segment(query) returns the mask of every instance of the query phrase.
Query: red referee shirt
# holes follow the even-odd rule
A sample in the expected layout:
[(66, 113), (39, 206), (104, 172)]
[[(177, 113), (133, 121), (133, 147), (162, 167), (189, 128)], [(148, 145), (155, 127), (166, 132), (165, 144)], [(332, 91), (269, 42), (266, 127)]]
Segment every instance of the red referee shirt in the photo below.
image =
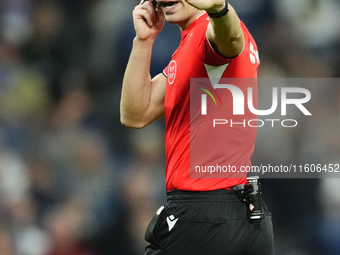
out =
[[(243, 23), (241, 21), (241, 25), (245, 38), (245, 45), (242, 53), (235, 58), (231, 59), (224, 58), (219, 55), (213, 50), (206, 37), (206, 32), (209, 21), (207, 14), (203, 14), (187, 27), (181, 34), (181, 41), (179, 47), (173, 54), (172, 59), (168, 66), (164, 69), (164, 73), (167, 77), (167, 83), (164, 106), (164, 112), (166, 124), (165, 138), (166, 168), (166, 189), (169, 190), (177, 189), (181, 190), (204, 191), (220, 189), (224, 189), (239, 184), (245, 184), (246, 180), (246, 173), (233, 178), (194, 178), (190, 177), (190, 144), (193, 144), (195, 138), (190, 136), (190, 78), (256, 78), (259, 61), (256, 43)], [(251, 165), (250, 158), (254, 149), (254, 143), (256, 135), (256, 127), (250, 130), (241, 127), (229, 128), (225, 135), (227, 149), (222, 152), (218, 152), (218, 158), (224, 158), (220, 163), (234, 165), (238, 167), (247, 165)], [(215, 153), (212, 153), (203, 159), (208, 162), (213, 160)], [(233, 102), (229, 102), (231, 108)]]

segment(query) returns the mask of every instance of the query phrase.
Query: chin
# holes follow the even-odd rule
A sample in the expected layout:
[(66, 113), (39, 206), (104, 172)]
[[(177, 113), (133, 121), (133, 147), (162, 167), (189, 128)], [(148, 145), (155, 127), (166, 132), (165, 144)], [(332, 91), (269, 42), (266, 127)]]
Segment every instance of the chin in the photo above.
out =
[(165, 19), (168, 23), (175, 24), (177, 24), (179, 22), (178, 19), (175, 18), (174, 15), (167, 15), (166, 14)]
[(169, 14), (165, 15), (165, 19), (168, 23), (175, 24), (180, 24), (184, 22), (185, 22), (185, 18), (184, 20), (183, 17), (181, 15), (173, 13), (174, 14)]
[(174, 17), (172, 16), (174, 15), (167, 15), (166, 14), (165, 19), (168, 23), (175, 24), (179, 23), (178, 22), (178, 20)]

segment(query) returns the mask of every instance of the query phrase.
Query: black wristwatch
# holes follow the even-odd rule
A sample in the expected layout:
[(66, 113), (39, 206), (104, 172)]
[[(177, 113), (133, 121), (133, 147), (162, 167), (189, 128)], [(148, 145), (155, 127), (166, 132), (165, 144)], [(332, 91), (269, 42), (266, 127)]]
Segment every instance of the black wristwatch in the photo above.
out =
[(224, 16), (229, 12), (229, 8), (228, 7), (229, 5), (227, 1), (226, 2), (225, 8), (220, 11), (221, 12), (215, 13), (211, 13), (207, 12), (207, 13), (209, 16), (209, 17), (213, 18), (217, 19), (215, 18), (220, 18)]

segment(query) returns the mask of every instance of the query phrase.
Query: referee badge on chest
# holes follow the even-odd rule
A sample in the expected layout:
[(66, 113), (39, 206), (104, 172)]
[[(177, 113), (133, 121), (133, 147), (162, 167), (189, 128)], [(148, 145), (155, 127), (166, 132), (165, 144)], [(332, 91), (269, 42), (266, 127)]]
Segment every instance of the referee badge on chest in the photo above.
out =
[(169, 65), (168, 83), (171, 84), (173, 84), (176, 78), (177, 70), (177, 64), (175, 60), (172, 60)]

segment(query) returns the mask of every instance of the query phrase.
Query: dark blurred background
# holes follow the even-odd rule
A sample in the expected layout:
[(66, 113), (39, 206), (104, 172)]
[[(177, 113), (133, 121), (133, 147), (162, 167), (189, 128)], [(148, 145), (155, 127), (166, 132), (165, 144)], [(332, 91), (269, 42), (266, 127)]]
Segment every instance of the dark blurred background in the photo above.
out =
[[(121, 126), (119, 118), (119, 106), (122, 78), (132, 45), (134, 34), (131, 13), (138, 0), (0, 0), (0, 255), (135, 255), (143, 253), (145, 242), (143, 238), (146, 226), (157, 208), (165, 203), (163, 134), (164, 124), (161, 120), (142, 130), (132, 130)], [(335, 78), (340, 76), (340, 2), (336, 0), (230, 0), (257, 42), (261, 60), (259, 77), (292, 77)], [(340, 179), (314, 179), (263, 179), (263, 187), (265, 200), (273, 213), (277, 255), (340, 255)], [(340, 163), (339, 114), (340, 85), (313, 87), (312, 94), (321, 98), (310, 110), (319, 113), (322, 119), (310, 118), (298, 128), (282, 130), (276, 135), (265, 129), (259, 130), (253, 162), (277, 164), (306, 163)], [(151, 69), (152, 76), (160, 73), (169, 61), (180, 40), (179, 27), (167, 23), (155, 43)]]

